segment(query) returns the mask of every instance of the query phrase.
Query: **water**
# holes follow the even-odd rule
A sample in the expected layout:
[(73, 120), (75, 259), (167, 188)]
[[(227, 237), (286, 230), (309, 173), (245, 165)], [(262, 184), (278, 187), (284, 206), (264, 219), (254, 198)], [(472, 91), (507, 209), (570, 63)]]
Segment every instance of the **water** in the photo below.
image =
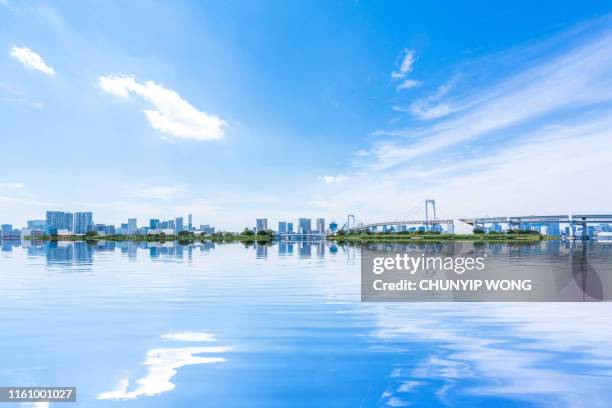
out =
[[(328, 243), (260, 246), (198, 244), (189, 246), (116, 243), (67, 243), (36, 245), (3, 242), (0, 257), (0, 386), (77, 386), (78, 402), (48, 406), (93, 407), (351, 407), (427, 405), (472, 406), (608, 406), (612, 395), (612, 303), (360, 303), (360, 249), (353, 247), (339, 247)], [(582, 243), (549, 242), (527, 247), (485, 246), (507, 268), (515, 270), (551, 265), (550, 253), (562, 257), (573, 250), (582, 250)], [(610, 244), (587, 243), (585, 249), (609, 267), (612, 253)]]

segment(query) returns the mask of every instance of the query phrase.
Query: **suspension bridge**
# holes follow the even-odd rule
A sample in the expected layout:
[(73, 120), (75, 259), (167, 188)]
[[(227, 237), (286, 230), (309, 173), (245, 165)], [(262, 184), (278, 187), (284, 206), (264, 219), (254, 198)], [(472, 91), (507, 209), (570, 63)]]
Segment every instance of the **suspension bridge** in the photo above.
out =
[[(394, 220), (388, 221), (369, 223), (356, 223), (354, 214), (348, 215), (346, 223), (339, 229), (343, 231), (377, 231), (381, 228), (383, 232), (392, 231), (407, 231), (413, 228), (416, 229), (420, 228), (426, 231), (436, 231), (450, 233), (454, 233), (454, 223), (453, 219), (438, 219), (436, 213), (436, 202), (432, 199), (426, 199), (424, 202), (414, 207)], [(424, 219), (420, 219), (416, 218), (419, 213), (424, 213)]]

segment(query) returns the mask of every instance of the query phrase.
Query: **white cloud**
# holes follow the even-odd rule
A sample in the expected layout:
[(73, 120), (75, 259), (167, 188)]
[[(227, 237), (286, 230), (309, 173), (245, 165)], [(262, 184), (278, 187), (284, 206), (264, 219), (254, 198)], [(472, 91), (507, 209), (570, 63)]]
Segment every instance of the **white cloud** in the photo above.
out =
[(406, 79), (400, 84), (396, 87), (396, 90), (401, 90), (410, 89), (418, 86), (422, 84), (421, 83), (420, 81), (410, 79)]
[(16, 182), (3, 182), (5, 183), (0, 183), (0, 189), (22, 189), (25, 187), (22, 183)]
[(10, 50), (9, 54), (14, 58), (21, 62), (25, 68), (39, 71), (47, 75), (51, 76), (55, 74), (55, 70), (53, 68), (46, 64), (42, 57), (38, 54), (26, 47), (19, 47), (14, 46)]
[(107, 92), (126, 98), (133, 93), (143, 98), (154, 106), (155, 110), (147, 110), (143, 111), (152, 127), (162, 132), (177, 138), (200, 140), (213, 140), (222, 138), (224, 134), (224, 127), (228, 126), (225, 121), (215, 115), (199, 111), (180, 96), (176, 91), (167, 88), (152, 81), (141, 83), (137, 82), (134, 76), (122, 75), (108, 75), (99, 78), (99, 87)]
[(318, 179), (323, 181), (325, 183), (340, 183), (346, 180), (347, 180), (347, 176), (343, 175), (344, 174), (340, 174), (336, 176), (326, 175), (318, 177)]
[(405, 77), (408, 73), (412, 71), (413, 65), (417, 59), (415, 50), (404, 49), (400, 58), (401, 62), (399, 64), (399, 68), (392, 72), (391, 76), (395, 79), (399, 79)]
[(161, 185), (145, 185), (134, 188), (129, 194), (133, 197), (155, 199), (171, 199), (183, 194), (186, 190), (184, 186), (178, 185), (165, 186)]

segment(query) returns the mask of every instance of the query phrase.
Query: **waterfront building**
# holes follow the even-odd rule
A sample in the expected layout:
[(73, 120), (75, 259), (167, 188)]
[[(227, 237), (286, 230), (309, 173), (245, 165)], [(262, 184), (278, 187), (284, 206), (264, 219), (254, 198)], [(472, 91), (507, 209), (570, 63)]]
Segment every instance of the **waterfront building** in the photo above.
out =
[(214, 227), (210, 227), (210, 225), (206, 224), (202, 225), (200, 225), (200, 232), (203, 233), (208, 234), (212, 234), (215, 232), (215, 228)]
[(160, 223), (159, 219), (150, 219), (149, 226), (150, 229), (157, 229), (161, 227), (159, 225)]
[(312, 230), (311, 225), (311, 219), (307, 218), (300, 218), (298, 221), (298, 233), (301, 234), (307, 234), (311, 233)]
[(278, 232), (279, 234), (283, 234), (287, 233), (287, 222), (281, 221), (278, 224)]
[(88, 232), (93, 231), (94, 224), (93, 223), (92, 212), (76, 212), (74, 215), (74, 234), (85, 234)]
[(256, 232), (265, 231), (268, 229), (267, 222), (267, 218), (262, 218), (260, 219), (256, 219), (256, 229), (255, 227)]
[(183, 231), (183, 217), (177, 217), (175, 220), (175, 227), (174, 229), (176, 234), (182, 231)]
[(338, 223), (334, 221), (333, 221), (329, 224), (329, 228), (332, 233), (335, 233), (338, 229)]
[(29, 230), (38, 229), (45, 230), (47, 225), (45, 220), (28, 220), (27, 223), (27, 228), (31, 229)]
[(48, 229), (61, 230), (66, 230), (73, 231), (73, 214), (69, 212), (57, 211), (46, 211), (46, 226)]
[(127, 226), (127, 230), (128, 234), (132, 235), (137, 233), (138, 228), (137, 227), (137, 219), (135, 218), (129, 218), (128, 221)]
[(289, 222), (288, 224), (287, 222), (287, 231), (288, 233), (292, 233), (294, 232), (293, 223)]
[(323, 218), (317, 218), (316, 221), (316, 228), (317, 232), (321, 234), (325, 233), (325, 219)]
[(188, 231), (192, 231), (193, 227), (193, 219), (192, 214), (188, 214)]

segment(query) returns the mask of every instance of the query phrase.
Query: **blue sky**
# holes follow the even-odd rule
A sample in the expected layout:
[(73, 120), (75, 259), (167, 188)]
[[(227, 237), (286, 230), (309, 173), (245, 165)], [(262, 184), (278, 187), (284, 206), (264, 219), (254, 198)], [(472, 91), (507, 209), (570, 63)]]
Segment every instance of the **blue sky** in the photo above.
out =
[(611, 212), (612, 192), (608, 178), (612, 145), (612, 23), (607, 2), (417, 2), (329, 1), (205, 2), (52, 2), (0, 0), (0, 221), (22, 225), (26, 219), (42, 218), (46, 209), (92, 210), (99, 223), (119, 223), (135, 215), (143, 225), (149, 217), (166, 218), (194, 213), (194, 221), (236, 230), (253, 224), (256, 217), (268, 217), (271, 222), (303, 216), (343, 220), (347, 213), (356, 214), (358, 221), (376, 221), (400, 217), (427, 198), (436, 198), (441, 217), (570, 212)]

